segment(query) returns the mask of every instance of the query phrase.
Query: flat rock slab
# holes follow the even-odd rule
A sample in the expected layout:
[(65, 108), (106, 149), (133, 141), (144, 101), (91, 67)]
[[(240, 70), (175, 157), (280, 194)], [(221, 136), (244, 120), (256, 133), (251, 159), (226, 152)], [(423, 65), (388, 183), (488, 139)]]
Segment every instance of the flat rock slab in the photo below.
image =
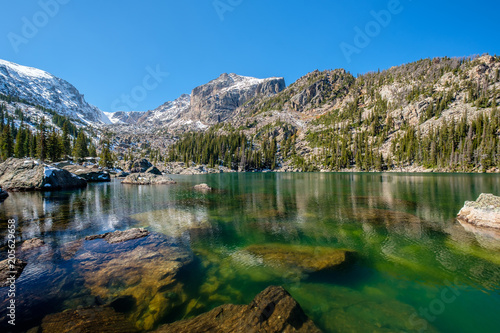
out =
[(177, 184), (171, 178), (166, 176), (162, 176), (150, 173), (132, 173), (125, 178), (121, 183), (123, 184), (142, 185), (160, 185)]
[(500, 230), (500, 197), (489, 194), (481, 194), (476, 201), (469, 201), (465, 202), (464, 206), (457, 215), (458, 222), (481, 228), (488, 228)]
[(14, 277), (14, 280), (18, 278), (21, 274), (27, 264), (28, 263), (24, 261), (19, 259), (8, 260), (10, 259), (6, 259), (0, 262), (0, 287), (8, 287), (11, 283), (10, 278)]
[(42, 332), (47, 333), (91, 332), (114, 333), (138, 332), (132, 323), (127, 320), (125, 316), (115, 311), (110, 307), (95, 307), (93, 308), (87, 308), (70, 311), (66, 311), (59, 313), (46, 316), (42, 322)]
[(281, 266), (288, 269), (298, 269), (309, 273), (322, 271), (332, 269), (352, 260), (355, 254), (353, 251), (341, 249), (335, 249), (323, 247), (294, 245), (270, 244), (252, 245), (246, 248), (245, 250), (263, 259), (264, 263), (274, 266)]
[(38, 238), (32, 238), (34, 239), (30, 239), (23, 242), (20, 248), (21, 251), (28, 251), (32, 249), (38, 248), (45, 245), (45, 242), (42, 240)]
[(106, 240), (109, 244), (118, 243), (130, 240), (141, 238), (146, 236), (150, 233), (147, 229), (141, 228), (135, 228), (124, 231), (118, 231), (106, 233), (98, 235), (89, 236), (85, 237), (85, 240), (89, 240), (102, 239)]
[(174, 323), (162, 326), (154, 332), (161, 333), (173, 332), (177, 333), (200, 332), (215, 332), (219, 333), (232, 332), (298, 332), (296, 333), (305, 332), (312, 333), (320, 331), (304, 312), (300, 306), (284, 288), (276, 286), (270, 286), (256, 296), (252, 302), (248, 305), (234, 305), (230, 304), (220, 306), (208, 312), (191, 319), (179, 321)]

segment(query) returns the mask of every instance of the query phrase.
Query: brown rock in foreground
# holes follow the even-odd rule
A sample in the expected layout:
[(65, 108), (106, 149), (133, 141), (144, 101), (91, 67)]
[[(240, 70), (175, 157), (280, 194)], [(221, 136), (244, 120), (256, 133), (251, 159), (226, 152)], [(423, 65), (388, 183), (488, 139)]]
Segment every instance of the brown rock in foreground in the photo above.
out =
[(189, 299), (184, 288), (184, 283), (179, 274), (193, 259), (192, 253), (186, 246), (174, 238), (153, 232), (146, 233), (146, 229), (132, 229), (132, 230), (109, 233), (95, 238), (89, 237), (95, 241), (85, 241), (72, 259), (75, 263), (76, 271), (83, 278), (85, 287), (89, 290), (92, 295), (99, 298), (102, 304), (108, 304), (123, 315), (134, 324), (137, 329), (142, 331), (151, 330), (166, 314), (176, 311), (185, 306)]
[(170, 178), (166, 176), (162, 176), (150, 173), (134, 173), (129, 175), (121, 182), (122, 184), (143, 185), (163, 185), (174, 184), (177, 183)]
[(47, 333), (86, 332), (116, 333), (137, 332), (137, 330), (123, 315), (116, 312), (111, 307), (97, 307), (93, 308), (87, 308), (53, 314), (46, 316), (42, 322), (42, 332)]
[(302, 332), (321, 332), (310, 319), (309, 319), (300, 306), (290, 295), (286, 290), (281, 287), (275, 286), (270, 286), (256, 296), (252, 302), (248, 305), (222, 305), (208, 312), (191, 319), (179, 321), (174, 323), (161, 326), (155, 333), (162, 333), (173, 332), (177, 333), (200, 332), (215, 332), (219, 333), (232, 332)]
[(12, 260), (6, 259), (0, 262), (0, 287), (5, 287), (10, 285), (12, 281), (11, 278), (17, 279), (21, 274), (27, 264), (26, 262), (19, 259), (14, 259)]
[(458, 214), (457, 218), (460, 223), (482, 228), (487, 228), (500, 229), (500, 197), (489, 194), (482, 193), (476, 201), (469, 201), (465, 202), (464, 206)]

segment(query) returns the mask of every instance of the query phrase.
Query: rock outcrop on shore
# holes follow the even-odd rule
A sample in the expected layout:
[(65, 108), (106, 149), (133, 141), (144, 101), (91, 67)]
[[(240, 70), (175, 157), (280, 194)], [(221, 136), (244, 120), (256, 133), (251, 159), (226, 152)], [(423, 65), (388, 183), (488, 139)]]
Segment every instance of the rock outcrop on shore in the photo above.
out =
[(121, 162), (120, 167), (123, 170), (130, 173), (143, 173), (154, 165), (152, 163), (146, 159), (137, 159), (139, 160), (129, 161), (125, 161)]
[(79, 165), (69, 165), (62, 168), (84, 179), (88, 182), (110, 182), (111, 178), (109, 173), (96, 167), (87, 167)]
[(226, 167), (222, 166), (218, 166), (214, 168), (211, 168), (205, 165), (187, 164), (183, 162), (169, 162), (165, 164), (164, 171), (169, 174), (194, 175), (202, 174), (225, 173), (231, 173), (236, 171)]
[(252, 302), (248, 305), (236, 305), (228, 304), (220, 306), (208, 312), (191, 319), (183, 320), (162, 326), (153, 332), (159, 333), (218, 332), (216, 333), (243, 332), (305, 332), (310, 333), (317, 332), (321, 332), (303, 311), (299, 304), (295, 301), (287, 291), (281, 287), (275, 286), (270, 286), (256, 296)]
[(123, 184), (142, 185), (160, 185), (177, 184), (174, 180), (167, 176), (152, 174), (154, 173), (132, 173), (125, 178), (121, 183)]
[(13, 158), (9, 158), (0, 165), (0, 185), (4, 190), (11, 191), (48, 191), (65, 189), (82, 188), (88, 184), (86, 180), (65, 170), (46, 165), (34, 160), (28, 160)]
[(486, 194), (482, 193), (476, 201), (469, 201), (465, 202), (464, 206), (460, 211), (457, 216), (458, 221), (463, 224), (467, 224), (473, 226), (481, 228), (487, 228), (500, 230), (500, 197), (490, 194)]

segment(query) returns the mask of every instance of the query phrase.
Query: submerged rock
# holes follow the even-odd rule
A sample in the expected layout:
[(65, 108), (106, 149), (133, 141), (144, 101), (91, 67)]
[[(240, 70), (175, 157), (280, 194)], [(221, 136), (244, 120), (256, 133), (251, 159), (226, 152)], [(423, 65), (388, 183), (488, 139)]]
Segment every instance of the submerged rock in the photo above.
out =
[(274, 244), (266, 244), (264, 245), (252, 245), (246, 248), (245, 250), (263, 259), (264, 263), (273, 266), (280, 266), (289, 269), (298, 269), (305, 272), (317, 272), (332, 269), (352, 260), (355, 252), (342, 249), (335, 249), (323, 247)]
[(45, 245), (45, 242), (42, 240), (38, 238), (32, 238), (34, 239), (30, 239), (23, 242), (20, 248), (20, 250), (25, 251), (32, 250), (30, 249), (38, 248)]
[(45, 191), (76, 188), (82, 188), (87, 185), (87, 181), (65, 170), (45, 165), (33, 160), (29, 160), (10, 158), (0, 165), (0, 184), (5, 190), (12, 191), (29, 191), (38, 190)]
[(122, 184), (143, 185), (160, 185), (177, 184), (171, 178), (166, 176), (162, 176), (150, 173), (133, 173), (126, 177), (122, 182)]
[(94, 307), (90, 308), (85, 308), (48, 315), (42, 320), (42, 332), (47, 333), (86, 332), (118, 333), (129, 332), (137, 332), (137, 330), (131, 322), (127, 320), (124, 315), (116, 312), (110, 307)]
[(202, 210), (191, 211), (172, 208), (167, 209), (151, 211), (137, 214), (130, 216), (131, 218), (140, 222), (140, 225), (149, 227), (153, 230), (169, 236), (178, 237), (182, 236), (183, 233), (188, 232), (191, 234), (194, 232), (201, 232), (211, 230), (211, 225), (208, 221), (208, 215)]
[(206, 183), (202, 183), (202, 184), (195, 185), (193, 188), (198, 191), (207, 192), (212, 191), (212, 188), (207, 185)]
[[(108, 304), (117, 311), (124, 314), (127, 319), (134, 323), (139, 330), (148, 330), (153, 328), (166, 314), (187, 304), (189, 299), (179, 278), (180, 271), (193, 260), (191, 251), (184, 245), (169, 237), (155, 233), (145, 234), (144, 230), (137, 229), (132, 231), (118, 232), (101, 235), (92, 242), (86, 241), (78, 251), (73, 259), (78, 273), (83, 277), (84, 285), (92, 295), (99, 298), (103, 304)], [(140, 238), (129, 239), (134, 235)]]
[(110, 182), (111, 178), (109, 173), (100, 169), (96, 167), (91, 167), (91, 168), (79, 165), (69, 165), (62, 168), (84, 179), (88, 182)]
[(270, 286), (256, 296), (252, 302), (248, 305), (235, 305), (229, 304), (220, 306), (206, 313), (200, 315), (192, 319), (183, 320), (162, 326), (154, 332), (159, 333), (175, 332), (177, 333), (184, 332), (216, 332), (220, 333), (227, 332), (321, 332), (310, 319), (309, 319), (300, 306), (284, 288), (276, 286)]
[(118, 243), (130, 240), (141, 238), (146, 236), (150, 233), (147, 229), (141, 228), (134, 228), (124, 231), (119, 231), (111, 232), (103, 234), (90, 236), (85, 237), (85, 240), (105, 239), (109, 244)]
[(24, 269), (27, 264), (25, 261), (18, 259), (8, 260), (10, 259), (6, 259), (0, 262), (0, 287), (5, 287), (10, 285), (12, 281), (10, 278), (14, 276), (14, 280), (20, 276)]
[(457, 216), (458, 221), (463, 224), (481, 228), (490, 228), (500, 230), (500, 197), (489, 194), (482, 193), (476, 201), (467, 201), (464, 206), (460, 211)]
[(0, 187), (0, 202), (4, 201), (9, 195), (9, 194)]

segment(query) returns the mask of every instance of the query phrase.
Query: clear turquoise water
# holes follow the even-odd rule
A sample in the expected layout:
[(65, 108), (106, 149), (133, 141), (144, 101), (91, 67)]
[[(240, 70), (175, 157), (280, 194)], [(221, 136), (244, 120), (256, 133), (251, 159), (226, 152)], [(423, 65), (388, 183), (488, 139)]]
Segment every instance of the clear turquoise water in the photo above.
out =
[[(271, 284), (283, 285), (301, 305), (307, 314), (326, 332), (499, 332), (500, 323), (500, 241), (467, 232), (454, 218), (466, 200), (475, 200), (481, 192), (500, 194), (500, 177), (495, 175), (319, 173), (288, 174), (257, 173), (253, 174), (225, 174), (194, 176), (173, 176), (179, 184), (171, 186), (124, 186), (118, 182), (90, 185), (86, 190), (46, 193), (14, 193), (0, 206), (1, 238), (5, 244), (7, 218), (18, 220), (18, 241), (38, 237), (55, 248), (65, 243), (93, 234), (139, 226), (177, 237), (189, 244), (197, 258), (185, 278), (189, 298), (184, 307), (173, 313), (165, 313), (157, 324), (190, 317), (225, 303), (249, 303), (256, 294)], [(307, 275), (269, 267), (244, 250), (248, 245), (269, 243), (289, 244), (348, 249), (358, 252), (356, 262), (333, 272)], [(19, 297), (28, 299), (24, 310), (35, 314), (25, 326), (34, 326), (43, 315), (79, 305), (87, 292), (77, 273), (67, 275), (61, 291), (51, 301), (44, 299), (41, 291), (61, 268), (71, 272), (64, 262), (56, 258), (42, 267), (29, 266), (18, 281)], [(204, 182), (217, 190), (206, 194), (191, 190), (192, 186)], [(7, 252), (2, 248), (2, 259)]]

